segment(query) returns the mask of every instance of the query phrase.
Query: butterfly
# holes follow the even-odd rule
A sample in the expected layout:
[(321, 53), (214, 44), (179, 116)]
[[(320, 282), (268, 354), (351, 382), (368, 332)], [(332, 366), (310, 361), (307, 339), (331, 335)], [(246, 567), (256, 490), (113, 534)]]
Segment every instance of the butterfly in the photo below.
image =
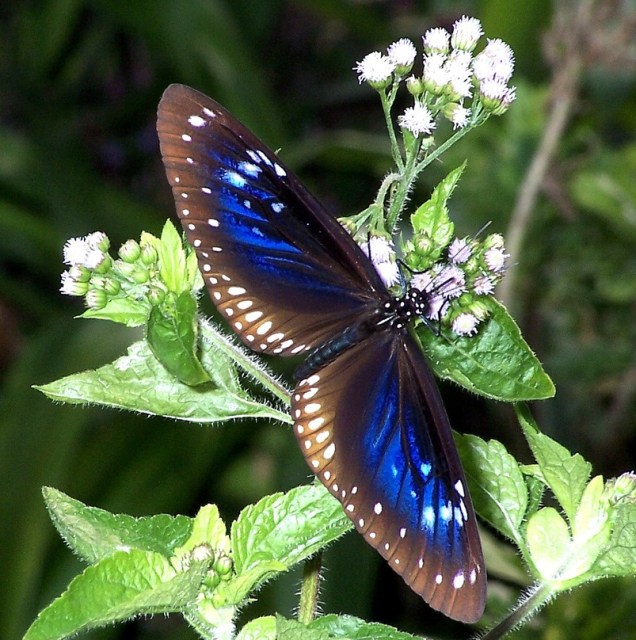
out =
[(444, 406), (432, 373), (410, 326), (412, 319), (423, 314), (429, 302), (425, 293), (409, 288), (397, 299), (389, 293), (369, 257), (273, 152), (218, 103), (188, 86), (174, 84), (167, 88), (159, 104), (157, 127), (163, 161), (183, 228), (196, 253), (203, 279), (218, 310), (245, 345), (256, 352), (287, 357), (303, 354), (308, 356), (295, 372), (296, 384), (291, 401), (294, 434), (310, 469), (338, 500), (356, 528), (416, 593), (434, 608), (459, 621), (473, 622), (482, 615), (485, 603), (486, 575), (476, 519)]

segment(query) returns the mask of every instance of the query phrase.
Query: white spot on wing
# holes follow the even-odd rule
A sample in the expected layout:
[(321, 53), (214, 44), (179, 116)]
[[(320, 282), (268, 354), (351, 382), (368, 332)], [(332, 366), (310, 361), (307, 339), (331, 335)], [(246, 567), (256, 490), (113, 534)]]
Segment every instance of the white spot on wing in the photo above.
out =
[(201, 127), (205, 125), (207, 121), (203, 118), (197, 115), (191, 115), (188, 119), (189, 124), (195, 127)]

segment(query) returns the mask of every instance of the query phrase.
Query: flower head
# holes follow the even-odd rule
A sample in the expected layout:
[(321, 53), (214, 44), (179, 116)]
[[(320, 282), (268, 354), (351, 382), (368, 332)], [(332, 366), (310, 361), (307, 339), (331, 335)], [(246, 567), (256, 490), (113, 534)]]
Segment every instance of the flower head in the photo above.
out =
[(389, 58), (376, 51), (368, 54), (356, 65), (355, 70), (358, 74), (360, 83), (367, 82), (373, 87), (377, 89), (385, 88), (390, 83), (395, 64)]
[(461, 313), (452, 321), (452, 330), (459, 336), (471, 336), (476, 334), (479, 321), (473, 314), (467, 313)]
[(492, 279), (488, 276), (484, 274), (480, 274), (475, 280), (473, 284), (473, 290), (476, 294), (481, 295), (489, 295), (493, 293), (495, 288), (495, 285)]
[(509, 81), (512, 75), (514, 68), (514, 55), (510, 45), (499, 39), (489, 39), (487, 46), (473, 59), (473, 70), (477, 79), (481, 82), (488, 79), (497, 79), (505, 84)]
[(477, 18), (464, 16), (454, 23), (451, 38), (451, 43), (453, 48), (470, 52), (474, 49), (479, 39), (483, 34), (481, 23)]
[(89, 246), (85, 238), (78, 238), (70, 238), (65, 244), (63, 249), (64, 263), (68, 265), (82, 265), (89, 249)]
[(426, 54), (447, 54), (450, 49), (449, 45), (450, 39), (450, 35), (444, 28), (434, 28), (427, 31), (423, 37), (423, 46)]
[(471, 245), (466, 238), (455, 238), (448, 248), (448, 256), (451, 262), (456, 265), (465, 263), (469, 260), (472, 254), (472, 249)]
[(408, 38), (403, 38), (389, 45), (387, 52), (387, 56), (389, 60), (401, 74), (407, 73), (412, 68), (417, 52), (412, 42)]
[(422, 79), (426, 89), (435, 95), (440, 95), (444, 90), (449, 81), (449, 73), (445, 63), (448, 56), (438, 53), (433, 53), (424, 57), (423, 75)]
[(421, 104), (417, 103), (412, 107), (407, 108), (403, 114), (398, 117), (398, 122), (401, 127), (407, 130), (417, 137), (423, 134), (429, 134), (435, 129), (435, 123), (432, 115), (428, 108)]

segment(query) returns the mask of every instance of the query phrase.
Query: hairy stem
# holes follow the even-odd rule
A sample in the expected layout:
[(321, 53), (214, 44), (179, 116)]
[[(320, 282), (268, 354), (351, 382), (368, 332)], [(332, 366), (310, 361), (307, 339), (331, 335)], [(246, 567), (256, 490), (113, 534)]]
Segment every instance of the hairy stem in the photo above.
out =
[(242, 371), (251, 377), (265, 389), (270, 392), (288, 407), (290, 400), (290, 392), (258, 359), (247, 352), (244, 348), (229, 337), (224, 335), (207, 320), (200, 319), (200, 327), (203, 338), (213, 343), (217, 349), (231, 357), (231, 358)]
[(299, 623), (308, 624), (314, 620), (317, 611), (319, 592), (320, 573), (322, 564), (322, 553), (320, 552), (310, 558), (304, 563), (298, 615)]
[(548, 585), (544, 584), (537, 586), (520, 600), (512, 611), (502, 620), (491, 629), (482, 635), (475, 636), (474, 640), (497, 640), (504, 637), (541, 609), (550, 600), (553, 595), (552, 589)]

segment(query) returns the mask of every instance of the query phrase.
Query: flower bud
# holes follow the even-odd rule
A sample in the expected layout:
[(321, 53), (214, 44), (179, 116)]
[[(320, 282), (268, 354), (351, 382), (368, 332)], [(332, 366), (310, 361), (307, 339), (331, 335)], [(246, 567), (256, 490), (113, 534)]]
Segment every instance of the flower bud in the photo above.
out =
[(101, 309), (105, 307), (108, 301), (108, 296), (104, 291), (96, 289), (90, 289), (87, 293), (85, 297), (85, 302), (86, 306), (90, 309), (97, 310)]
[(150, 244), (143, 244), (141, 247), (141, 260), (144, 265), (149, 266), (156, 264), (158, 256), (155, 248)]
[(133, 263), (140, 257), (141, 253), (141, 249), (138, 243), (132, 239), (128, 239), (120, 248), (118, 254), (121, 259), (122, 260), (127, 263)]

